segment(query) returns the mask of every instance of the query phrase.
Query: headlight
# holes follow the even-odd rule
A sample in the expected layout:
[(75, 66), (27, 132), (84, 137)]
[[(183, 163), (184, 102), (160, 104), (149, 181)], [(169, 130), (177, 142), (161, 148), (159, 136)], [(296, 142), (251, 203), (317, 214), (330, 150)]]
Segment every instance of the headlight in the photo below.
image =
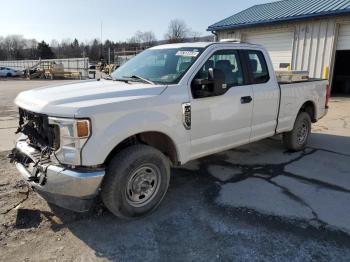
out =
[(90, 121), (85, 119), (69, 119), (63, 118), (49, 117), (49, 124), (58, 126), (60, 133), (60, 148), (54, 153), (60, 162), (65, 164), (72, 165), (81, 165), (81, 150), (87, 141), (91, 133)]

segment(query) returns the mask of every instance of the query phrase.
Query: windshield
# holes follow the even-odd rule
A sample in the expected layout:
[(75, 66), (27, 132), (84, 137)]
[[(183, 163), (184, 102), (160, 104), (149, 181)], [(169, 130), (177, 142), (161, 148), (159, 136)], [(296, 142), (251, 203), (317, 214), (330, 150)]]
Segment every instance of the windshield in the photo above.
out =
[(182, 77), (187, 71), (199, 56), (203, 50), (203, 48), (195, 48), (190, 48), (157, 49), (149, 49), (144, 51), (124, 64), (113, 72), (111, 75), (113, 80), (133, 80), (137, 81), (143, 79), (159, 84), (175, 84), (179, 82)]

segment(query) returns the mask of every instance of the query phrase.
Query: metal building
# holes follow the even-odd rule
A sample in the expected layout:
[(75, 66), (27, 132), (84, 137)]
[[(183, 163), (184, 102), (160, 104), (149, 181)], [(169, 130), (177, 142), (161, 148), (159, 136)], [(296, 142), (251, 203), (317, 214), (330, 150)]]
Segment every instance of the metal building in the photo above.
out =
[(309, 71), (310, 77), (319, 78), (328, 78), (332, 85), (332, 94), (350, 94), (350, 0), (284, 0), (265, 4), (257, 5), (252, 7), (216, 23), (208, 27), (208, 31), (213, 32), (219, 39), (231, 39), (264, 45), (269, 52), (276, 70), (302, 70)]

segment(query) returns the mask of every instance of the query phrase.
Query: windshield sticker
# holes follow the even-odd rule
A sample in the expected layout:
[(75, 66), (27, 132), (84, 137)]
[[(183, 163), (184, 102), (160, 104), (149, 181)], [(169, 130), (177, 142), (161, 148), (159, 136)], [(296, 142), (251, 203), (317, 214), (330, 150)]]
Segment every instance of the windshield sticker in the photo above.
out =
[(195, 57), (200, 53), (197, 51), (179, 51), (176, 53), (176, 56), (193, 57)]

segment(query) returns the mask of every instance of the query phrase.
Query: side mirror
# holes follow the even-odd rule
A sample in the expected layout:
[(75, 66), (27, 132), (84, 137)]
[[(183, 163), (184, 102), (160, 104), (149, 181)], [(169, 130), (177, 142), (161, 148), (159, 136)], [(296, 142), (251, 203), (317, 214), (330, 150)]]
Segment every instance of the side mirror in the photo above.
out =
[(225, 93), (226, 93), (227, 89), (226, 79), (225, 74), (222, 70), (214, 68), (209, 68), (209, 72), (208, 70), (209, 76), (209, 80), (211, 80), (213, 84), (213, 93), (216, 95), (221, 95)]

